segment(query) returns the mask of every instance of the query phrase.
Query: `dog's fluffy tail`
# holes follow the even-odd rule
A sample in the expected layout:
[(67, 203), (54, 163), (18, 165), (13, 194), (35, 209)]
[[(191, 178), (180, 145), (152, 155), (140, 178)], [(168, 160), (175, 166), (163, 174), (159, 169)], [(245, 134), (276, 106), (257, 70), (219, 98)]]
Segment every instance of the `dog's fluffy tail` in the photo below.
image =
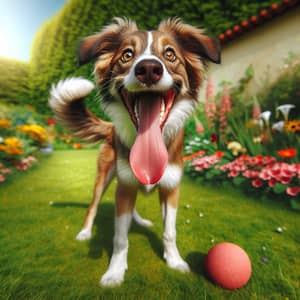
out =
[(93, 143), (111, 136), (113, 131), (113, 127), (112, 123), (104, 121), (98, 118), (87, 109), (84, 103), (84, 98), (91, 93), (94, 88), (94, 84), (90, 81), (79, 77), (75, 78), (71, 78), (61, 81), (57, 85), (53, 85), (50, 94), (49, 104), (59, 121), (65, 126), (72, 131), (73, 135), (88, 142)]

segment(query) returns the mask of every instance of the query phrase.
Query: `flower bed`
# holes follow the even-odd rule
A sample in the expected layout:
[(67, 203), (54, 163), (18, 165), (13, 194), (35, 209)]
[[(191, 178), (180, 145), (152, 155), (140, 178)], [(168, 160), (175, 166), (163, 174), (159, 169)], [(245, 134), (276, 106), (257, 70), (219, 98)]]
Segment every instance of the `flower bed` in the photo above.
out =
[(35, 113), (31, 107), (21, 108), (12, 107), (14, 108), (1, 107), (2, 111), (0, 115), (0, 183), (5, 181), (18, 172), (23, 172), (31, 168), (38, 161), (37, 157), (40, 149), (46, 147), (48, 144), (48, 132), (43, 117)]
[[(258, 98), (246, 99), (241, 95), (245, 87), (230, 88), (228, 83), (223, 84), (221, 93), (214, 95), (212, 81), (208, 78), (205, 103), (200, 104), (199, 109), (187, 125), (184, 153), (185, 168), (187, 173), (198, 180), (224, 183), (229, 182), (249, 192), (259, 193), (262, 198), (265, 194), (271, 197), (276, 195), (280, 198), (290, 200), (294, 208), (300, 209), (300, 122), (293, 112), (299, 111), (295, 104), (282, 104), (261, 112)], [(246, 72), (246, 76), (241, 81), (241, 86), (253, 78), (253, 71), (250, 67)]]

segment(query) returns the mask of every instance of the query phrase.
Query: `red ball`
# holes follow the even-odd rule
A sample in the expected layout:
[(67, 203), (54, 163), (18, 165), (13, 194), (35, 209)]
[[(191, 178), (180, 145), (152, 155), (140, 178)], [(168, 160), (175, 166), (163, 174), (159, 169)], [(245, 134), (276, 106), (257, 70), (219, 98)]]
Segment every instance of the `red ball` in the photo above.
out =
[(240, 288), (246, 284), (250, 278), (251, 274), (251, 263), (249, 258), (246, 252), (240, 247), (232, 243), (224, 242), (216, 245), (210, 249), (206, 258), (205, 264), (206, 270), (211, 279), (217, 284), (223, 288), (232, 290)]

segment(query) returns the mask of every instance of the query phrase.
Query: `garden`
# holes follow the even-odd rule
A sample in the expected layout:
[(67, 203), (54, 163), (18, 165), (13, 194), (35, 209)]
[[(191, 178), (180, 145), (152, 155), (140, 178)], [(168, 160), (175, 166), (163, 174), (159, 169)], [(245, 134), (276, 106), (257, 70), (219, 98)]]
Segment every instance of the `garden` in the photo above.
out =
[[(137, 208), (155, 223), (153, 228), (145, 230), (133, 224), (129, 238), (133, 252), (140, 253), (138, 257), (129, 251), (129, 271), (123, 286), (114, 290), (98, 288), (98, 280), (105, 270), (112, 250), (114, 182), (105, 195), (95, 222), (92, 241), (78, 244), (75, 240), (92, 194), (98, 145), (87, 145), (75, 139), (60, 126), (51, 115), (40, 114), (32, 107), (7, 106), (1, 110), (0, 129), (1, 181), (0, 185), (1, 205), (1, 242), (0, 273), (1, 299), (53, 299), (53, 294), (59, 299), (271, 299), (299, 299), (299, 271), (298, 247), (300, 170), (299, 157), (299, 108), (294, 100), (300, 92), (298, 86), (282, 99), (282, 86), (291, 85), (300, 78), (300, 64), (294, 58), (268, 93), (246, 99), (242, 96), (255, 72), (250, 66), (237, 87), (225, 82), (215, 94), (211, 79), (207, 80), (205, 99), (187, 123), (184, 150), (185, 177), (181, 185), (181, 199), (177, 223), (178, 245), (192, 270), (191, 274), (183, 275), (168, 269), (163, 260), (161, 239), (162, 227), (160, 218), (159, 205), (149, 206), (149, 202), (157, 203), (156, 193), (148, 198), (140, 195)], [(211, 282), (205, 272), (204, 261), (209, 248), (222, 241), (230, 241), (246, 249), (252, 264), (252, 277), (246, 286), (234, 292), (222, 289)]]
[[(79, 38), (98, 30), (99, 22), (107, 25), (111, 20), (110, 10), (117, 14), (121, 11), (136, 20), (145, 27), (152, 27), (160, 21), (161, 15), (150, 16), (149, 8), (134, 1), (126, 4), (101, 1), (101, 5), (95, 6), (93, 1), (72, 0), (67, 2), (61, 11), (41, 27), (34, 40), (30, 64), (0, 58), (0, 227), (0, 299), (214, 299), (300, 300), (299, 218), (300, 208), (300, 55), (288, 52), (276, 80), (255, 93), (249, 93), (249, 87), (257, 75), (254, 67), (250, 64), (237, 84), (225, 80), (216, 87), (213, 76), (208, 76), (203, 86), (204, 93), (196, 110), (186, 124), (183, 154), (184, 168), (177, 224), (177, 239), (180, 252), (191, 268), (190, 274), (183, 274), (169, 269), (163, 259), (162, 224), (157, 191), (149, 196), (138, 195), (137, 208), (142, 216), (154, 222), (153, 228), (143, 228), (133, 223), (129, 235), (128, 269), (122, 286), (112, 289), (99, 287), (99, 280), (106, 270), (112, 253), (115, 179), (105, 193), (98, 212), (90, 241), (78, 242), (75, 238), (80, 229), (92, 196), (99, 144), (87, 144), (76, 138), (57, 122), (47, 103), (51, 84), (70, 76), (82, 76), (92, 80), (92, 64), (77, 68), (74, 54)], [(234, 25), (270, 7), (275, 10), (294, 1), (234, 1), (226, 4), (216, 0), (199, 5), (191, 1), (180, 3), (165, 1), (145, 1), (152, 7), (160, 7), (164, 17), (180, 11), (186, 21), (197, 25), (200, 16), (208, 25), (208, 32), (218, 36)], [(224, 289), (213, 283), (204, 269), (207, 252), (215, 245), (225, 241), (240, 245), (247, 253), (251, 261), (252, 275), (246, 286), (233, 291)], [(94, 92), (86, 99), (89, 109), (99, 117), (108, 120), (99, 107), (98, 95)]]
[(283, 201), (289, 202), (294, 209), (299, 209), (300, 182), (299, 178), (300, 164), (300, 135), (299, 104), (300, 90), (297, 84), (300, 73), (299, 60), (292, 55), (287, 60), (284, 69), (277, 82), (264, 94), (252, 96), (249, 100), (243, 96), (247, 86), (254, 76), (254, 71), (251, 66), (246, 70), (245, 75), (240, 81), (238, 86), (230, 88), (230, 83), (226, 82), (222, 83), (221, 91), (214, 96), (214, 88), (210, 79), (207, 83), (205, 100), (200, 106), (187, 126), (187, 136), (184, 147), (186, 166), (186, 173), (199, 182), (203, 183), (208, 182), (230, 184), (249, 193), (256, 195), (261, 198), (268, 197)]

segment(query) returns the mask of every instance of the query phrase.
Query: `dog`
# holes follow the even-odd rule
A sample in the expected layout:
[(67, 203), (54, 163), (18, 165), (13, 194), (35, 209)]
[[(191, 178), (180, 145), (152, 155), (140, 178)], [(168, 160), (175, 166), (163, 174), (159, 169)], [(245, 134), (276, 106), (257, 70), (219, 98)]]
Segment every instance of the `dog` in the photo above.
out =
[(176, 245), (176, 218), (179, 195), (179, 186), (183, 171), (183, 158), (182, 153), (184, 133), (184, 124), (197, 106), (200, 88), (206, 72), (207, 62), (220, 63), (220, 46), (218, 40), (204, 35), (202, 30), (187, 24), (178, 18), (171, 18), (161, 22), (157, 30), (149, 31), (139, 30), (135, 22), (127, 19), (115, 18), (114, 23), (104, 28), (101, 32), (83, 39), (79, 47), (78, 58), (80, 66), (95, 60), (94, 74), (100, 91), (102, 108), (112, 121), (110, 122), (99, 119), (86, 108), (83, 100), (95, 88), (92, 82), (82, 78), (70, 78), (60, 82), (51, 88), (49, 104), (59, 120), (72, 131), (75, 136), (90, 142), (104, 141), (100, 146), (93, 200), (88, 209), (83, 227), (77, 236), (78, 240), (89, 240), (100, 199), (114, 176), (118, 177), (115, 198), (115, 229), (113, 241), (113, 251), (108, 269), (100, 281), (100, 285), (112, 287), (122, 284), (127, 269), (128, 233), (132, 219), (143, 226), (152, 226), (151, 222), (142, 218), (135, 209), (135, 200), (139, 190), (149, 193), (156, 188), (158, 189), (164, 227), (163, 238), (164, 258), (170, 268), (185, 272), (190, 270), (188, 265), (181, 257)]

